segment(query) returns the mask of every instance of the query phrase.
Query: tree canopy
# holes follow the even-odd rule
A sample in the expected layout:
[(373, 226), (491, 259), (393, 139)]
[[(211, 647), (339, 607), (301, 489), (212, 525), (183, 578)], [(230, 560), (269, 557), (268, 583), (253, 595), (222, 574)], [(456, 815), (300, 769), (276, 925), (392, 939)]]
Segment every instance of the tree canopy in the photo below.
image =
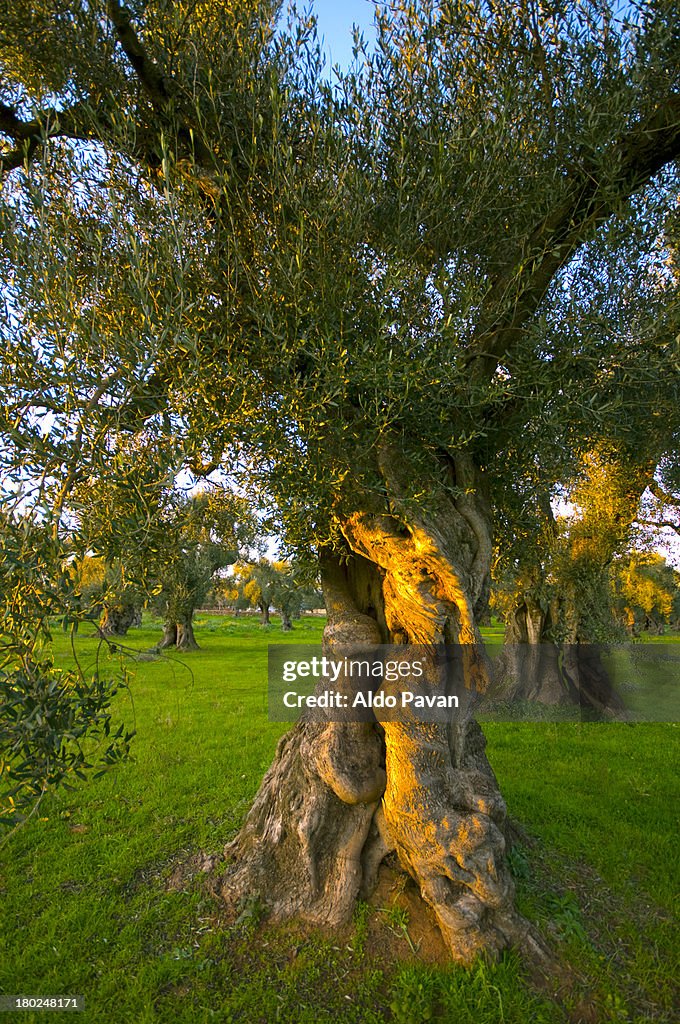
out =
[[(242, 459), (242, 470), (276, 498), (290, 533), (306, 541), (326, 541), (341, 502), (385, 487), (376, 454), (388, 434), (420, 465), (438, 453), (473, 458), (505, 499), (554, 444), (575, 444), (574, 423), (604, 415), (618, 388), (619, 413), (633, 402), (629, 387), (677, 357), (665, 281), (659, 301), (661, 227), (673, 203), (673, 174), (659, 174), (678, 151), (678, 103), (673, 4), (660, 3), (619, 14), (608, 4), (398, 4), (381, 14), (377, 54), (332, 88), (323, 77), (304, 22), (291, 35), (274, 34), (276, 11), (271, 4), (122, 4), (52, 5), (48, 0), (25, 11), (3, 6), (4, 261), (7, 415), (9, 449), (62, 477), (74, 458), (112, 471), (121, 443), (115, 433), (143, 423), (182, 434), (191, 460)], [(607, 309), (602, 293), (616, 264), (624, 273)], [(668, 330), (657, 330), (660, 307)]]

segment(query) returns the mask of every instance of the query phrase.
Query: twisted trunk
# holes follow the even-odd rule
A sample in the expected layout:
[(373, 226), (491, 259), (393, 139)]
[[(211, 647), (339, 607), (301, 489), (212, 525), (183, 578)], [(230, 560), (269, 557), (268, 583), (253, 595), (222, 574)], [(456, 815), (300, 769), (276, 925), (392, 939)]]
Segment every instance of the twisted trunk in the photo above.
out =
[(547, 610), (529, 589), (522, 594), (521, 598), (506, 617), (504, 641), (504, 647), (494, 664), (494, 689), (497, 695), (510, 702), (533, 701), (548, 705), (554, 705), (578, 703), (577, 696), (570, 690), (561, 670), (557, 648), (551, 641), (552, 632), (559, 614), (556, 601)]
[(579, 708), (584, 715), (621, 716), (625, 708), (601, 659), (601, 644), (591, 642), (587, 633), (588, 613), (580, 606), (579, 595), (571, 588), (560, 598), (554, 598), (547, 609), (530, 590), (526, 590), (507, 618), (503, 650), (494, 663), (494, 693), (508, 702), (526, 701), (546, 706)]
[(193, 627), (193, 617), (189, 616), (180, 620), (177, 624), (177, 636), (176, 645), (178, 650), (198, 650), (199, 646), (195, 638)]
[(169, 620), (164, 623), (162, 639), (158, 646), (159, 650), (168, 649), (177, 645), (177, 622)]
[[(231, 901), (258, 892), (276, 917), (296, 916), (333, 926), (349, 919), (357, 896), (368, 897), (376, 884), (380, 863), (393, 850), (402, 868), (416, 880), (455, 958), (467, 963), (480, 951), (497, 951), (512, 942), (529, 942), (541, 948), (513, 907), (513, 885), (505, 859), (505, 806), (485, 753), (482, 731), (469, 716), (439, 724), (401, 715), (401, 721), (333, 722), (318, 711), (303, 718), (283, 739), (239, 836), (225, 851), (234, 860), (224, 882), (224, 896)], [(466, 687), (484, 689), (488, 680), (487, 667), (474, 620), (475, 605), (486, 600), (491, 545), (487, 513), (479, 496), (460, 491), (455, 501), (436, 479), (432, 511), (420, 517), (357, 513), (340, 524), (349, 549), (343, 560), (327, 555), (322, 559), (322, 580), (328, 613), (323, 653), (350, 646), (358, 654), (378, 643), (423, 644), (435, 654), (444, 643), (462, 643)], [(402, 484), (397, 461), (383, 453), (383, 470), (397, 508)], [(340, 679), (333, 688), (349, 687), (349, 681)]]
[(193, 629), (193, 615), (180, 618), (179, 620), (169, 619), (164, 623), (164, 630), (163, 637), (159, 645), (159, 650), (167, 649), (172, 647), (184, 651), (200, 649), (195, 637)]
[(103, 614), (99, 626), (100, 635), (107, 637), (122, 637), (126, 636), (129, 629), (135, 622), (137, 613), (137, 609), (133, 606), (122, 605), (124, 606), (105, 606)]

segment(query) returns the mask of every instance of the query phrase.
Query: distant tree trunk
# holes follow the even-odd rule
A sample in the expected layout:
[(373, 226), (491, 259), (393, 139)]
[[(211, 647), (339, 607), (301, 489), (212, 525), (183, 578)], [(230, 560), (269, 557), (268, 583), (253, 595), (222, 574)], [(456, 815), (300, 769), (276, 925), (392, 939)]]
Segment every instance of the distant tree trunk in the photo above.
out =
[(557, 655), (558, 650), (551, 640), (551, 632), (558, 614), (557, 608), (545, 609), (527, 588), (516, 604), (506, 616), (503, 650), (494, 662), (494, 693), (508, 701), (530, 700), (550, 705), (579, 702), (562, 674)]
[(175, 647), (177, 644), (177, 626), (176, 622), (167, 619), (164, 624), (164, 630), (162, 640), (158, 646), (159, 650)]
[[(530, 701), (549, 706), (578, 707), (585, 715), (610, 715), (623, 713), (624, 705), (616, 693), (601, 658), (601, 644), (591, 642), (592, 636), (588, 631), (589, 612), (575, 588), (570, 586), (546, 609), (528, 587), (520, 600), (507, 617), (503, 650), (494, 663), (494, 693), (508, 701)], [(540, 590), (540, 580), (534, 589)]]
[(124, 637), (133, 623), (135, 616), (135, 607), (124, 605), (122, 606), (105, 606), (99, 628), (101, 635), (107, 637)]
[(188, 616), (177, 624), (177, 641), (176, 645), (178, 650), (186, 651), (191, 650), (198, 650), (199, 646), (195, 638), (193, 628), (193, 616)]
[[(357, 897), (368, 897), (376, 885), (379, 866), (387, 853), (394, 850), (402, 868), (416, 880), (455, 959), (468, 963), (481, 951), (497, 951), (514, 942), (539, 952), (544, 948), (514, 908), (514, 887), (505, 858), (506, 807), (485, 754), (485, 740), (479, 727), (467, 714), (441, 725), (411, 717), (397, 721), (343, 722), (304, 718), (282, 739), (242, 830), (226, 852), (234, 861), (223, 888), (228, 900), (258, 892), (277, 917), (297, 915), (314, 922), (334, 925), (349, 920)], [(353, 644), (358, 649), (377, 643), (421, 644), (436, 652), (445, 642), (462, 644), (465, 685), (483, 689), (487, 681), (487, 665), (474, 619), (475, 605), (486, 601), (491, 553), (488, 513), (480, 496), (471, 493), (470, 468), (460, 464), (457, 468), (458, 497), (454, 499), (435, 479), (432, 486), (438, 508), (432, 513), (396, 523), (394, 515), (355, 514), (340, 524), (351, 552), (346, 559), (328, 556), (322, 560), (322, 580), (329, 615), (323, 642), (329, 654), (340, 645)], [(395, 504), (402, 488), (398, 466), (388, 452), (382, 461)]]
[(185, 616), (180, 621), (170, 620), (166, 620), (164, 627), (164, 632), (163, 637), (159, 645), (159, 649), (165, 649), (174, 647), (178, 650), (186, 651), (199, 649), (199, 646), (195, 638), (193, 628), (193, 615)]
[(291, 631), (293, 628), (290, 613), (283, 609), (280, 609), (281, 625), (282, 631)]
[(270, 614), (269, 605), (261, 601), (258, 606), (260, 610), (260, 624), (263, 626), (270, 624)]

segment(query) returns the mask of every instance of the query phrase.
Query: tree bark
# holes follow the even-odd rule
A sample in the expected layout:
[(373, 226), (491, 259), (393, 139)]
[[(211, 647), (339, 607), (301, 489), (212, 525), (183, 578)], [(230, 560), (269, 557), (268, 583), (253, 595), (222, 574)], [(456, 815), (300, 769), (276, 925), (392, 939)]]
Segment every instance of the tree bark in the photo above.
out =
[(260, 611), (260, 624), (263, 626), (270, 624), (269, 604), (260, 603), (259, 607)]
[(174, 647), (178, 650), (186, 651), (200, 649), (194, 634), (192, 616), (177, 621), (171, 620), (167, 620), (164, 625), (164, 632), (163, 637), (159, 645), (159, 650), (166, 649)]
[(565, 595), (565, 601), (554, 599), (547, 610), (528, 590), (507, 618), (503, 650), (494, 663), (493, 674), (494, 695), (508, 702), (528, 701), (545, 706), (579, 708), (585, 716), (619, 717), (625, 713), (625, 708), (602, 661), (601, 644), (591, 643), (583, 631), (584, 616), (576, 607), (578, 595)]
[(136, 611), (134, 607), (125, 605), (125, 606), (105, 606), (99, 627), (99, 631), (102, 636), (109, 637), (124, 637), (135, 620), (135, 615)]
[(289, 613), (283, 609), (280, 610), (281, 623), (281, 627), (282, 631), (291, 631), (293, 627), (292, 621)]
[(525, 592), (507, 616), (505, 625), (504, 648), (494, 663), (494, 693), (508, 702), (527, 700), (555, 706), (578, 703), (577, 697), (567, 684), (561, 673), (557, 655), (557, 648), (550, 640), (556, 608), (546, 609), (529, 592)]
[[(496, 952), (511, 943), (529, 944), (538, 954), (543, 947), (514, 909), (514, 888), (505, 858), (506, 807), (486, 757), (482, 731), (468, 714), (443, 725), (402, 716), (401, 721), (332, 722), (316, 711), (314, 720), (307, 714), (282, 740), (242, 830), (226, 852), (232, 863), (224, 883), (224, 898), (232, 901), (257, 892), (276, 917), (298, 916), (316, 923), (336, 925), (349, 919), (357, 896), (368, 897), (375, 887), (380, 863), (393, 850), (402, 868), (416, 880), (456, 961), (469, 962), (481, 951)], [(446, 643), (461, 643), (466, 687), (484, 689), (489, 678), (474, 618), (475, 604), (486, 599), (491, 551), (488, 515), (481, 500), (466, 492), (453, 499), (439, 483), (432, 511), (419, 517), (358, 513), (340, 524), (349, 549), (343, 561), (327, 555), (322, 562), (322, 579), (328, 614), (323, 653), (351, 644), (356, 652), (379, 643), (422, 644), (435, 653)], [(389, 451), (382, 456), (394, 506), (398, 508), (401, 478)]]
[(158, 646), (158, 650), (168, 649), (177, 645), (177, 624), (173, 621), (166, 621), (164, 624), (164, 630), (162, 639)]
[(176, 645), (178, 650), (186, 651), (200, 649), (195, 637), (193, 627), (193, 617), (191, 616), (182, 620), (177, 623), (177, 638)]

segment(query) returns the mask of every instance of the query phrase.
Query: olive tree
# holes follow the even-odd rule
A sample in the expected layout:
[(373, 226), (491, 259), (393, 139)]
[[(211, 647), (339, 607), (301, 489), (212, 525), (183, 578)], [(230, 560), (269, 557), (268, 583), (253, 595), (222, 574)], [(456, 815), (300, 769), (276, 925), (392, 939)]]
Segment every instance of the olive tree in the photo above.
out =
[(529, 698), (546, 704), (579, 706), (589, 714), (620, 712), (623, 707), (613, 688), (600, 657), (598, 646), (625, 636), (615, 615), (611, 572), (612, 560), (629, 548), (642, 494), (654, 470), (653, 464), (641, 465), (634, 459), (623, 459), (621, 452), (603, 444), (583, 458), (578, 477), (562, 492), (573, 507), (570, 515), (555, 515), (548, 501), (541, 502), (537, 511), (537, 544), (528, 545), (525, 536), (496, 559), (496, 573), (501, 572), (494, 597), (505, 623), (504, 649), (494, 664), (494, 686), (507, 699)]
[(680, 575), (659, 553), (631, 550), (614, 564), (615, 611), (627, 629), (632, 633), (639, 634), (644, 628), (662, 636), (668, 623), (674, 629), (679, 618), (680, 606)]
[(233, 575), (231, 592), (237, 607), (242, 603), (259, 608), (262, 625), (270, 625), (269, 611), (273, 605), (279, 612), (281, 617), (281, 627), (285, 632), (293, 629), (292, 618), (299, 618), (305, 601), (310, 599), (313, 593), (292, 564), (284, 560), (272, 561), (262, 557), (258, 562), (243, 563), (236, 566)]
[[(328, 613), (325, 643), (462, 644), (467, 685), (484, 688), (487, 672), (476, 621), (488, 598), (494, 530), (545, 485), (542, 454), (555, 448), (574, 401), (592, 410), (591, 432), (640, 352), (598, 327), (596, 307), (585, 314), (574, 299), (608, 251), (629, 253), (621, 303), (631, 304), (644, 275), (664, 262), (657, 242), (676, 182), (672, 166), (680, 150), (678, 5), (664, 0), (618, 11), (608, 0), (400, 2), (377, 7), (378, 48), (332, 85), (324, 75), (309, 18), (276, 33), (276, 4), (243, 0), (199, 4), (39, 1), (28, 9), (2, 0), (2, 139), (4, 251), (6, 439), (23, 474), (38, 474), (58, 510), (81, 472), (127, 473), (115, 432), (142, 426), (166, 434), (198, 468), (226, 460), (243, 485), (273, 500), (289, 546), (317, 554)], [(539, 949), (514, 907), (512, 880), (505, 859), (506, 810), (477, 723), (464, 717), (449, 725), (418, 721), (347, 723), (303, 719), (284, 737), (229, 857), (225, 896), (261, 892), (273, 913), (335, 925), (349, 918), (358, 895), (368, 895), (389, 850), (417, 882), (454, 956), (461, 960), (520, 941)], [(640, 331), (642, 350), (653, 345), (650, 332)]]
[(244, 500), (221, 488), (185, 496), (176, 491), (165, 497), (164, 507), (160, 508), (157, 528), (162, 534), (153, 555), (151, 574), (158, 581), (154, 604), (164, 619), (164, 635), (159, 645), (161, 649), (175, 647), (179, 650), (194, 650), (198, 648), (193, 629), (193, 616), (207, 596), (216, 573), (234, 563), (255, 539), (255, 522)]
[(104, 637), (124, 637), (132, 625), (141, 625), (143, 596), (134, 585), (130, 585), (125, 578), (125, 568), (118, 559), (107, 565), (105, 558), (87, 554), (73, 565), (77, 575), (78, 589), (84, 612), (90, 617), (99, 616), (99, 634)]

